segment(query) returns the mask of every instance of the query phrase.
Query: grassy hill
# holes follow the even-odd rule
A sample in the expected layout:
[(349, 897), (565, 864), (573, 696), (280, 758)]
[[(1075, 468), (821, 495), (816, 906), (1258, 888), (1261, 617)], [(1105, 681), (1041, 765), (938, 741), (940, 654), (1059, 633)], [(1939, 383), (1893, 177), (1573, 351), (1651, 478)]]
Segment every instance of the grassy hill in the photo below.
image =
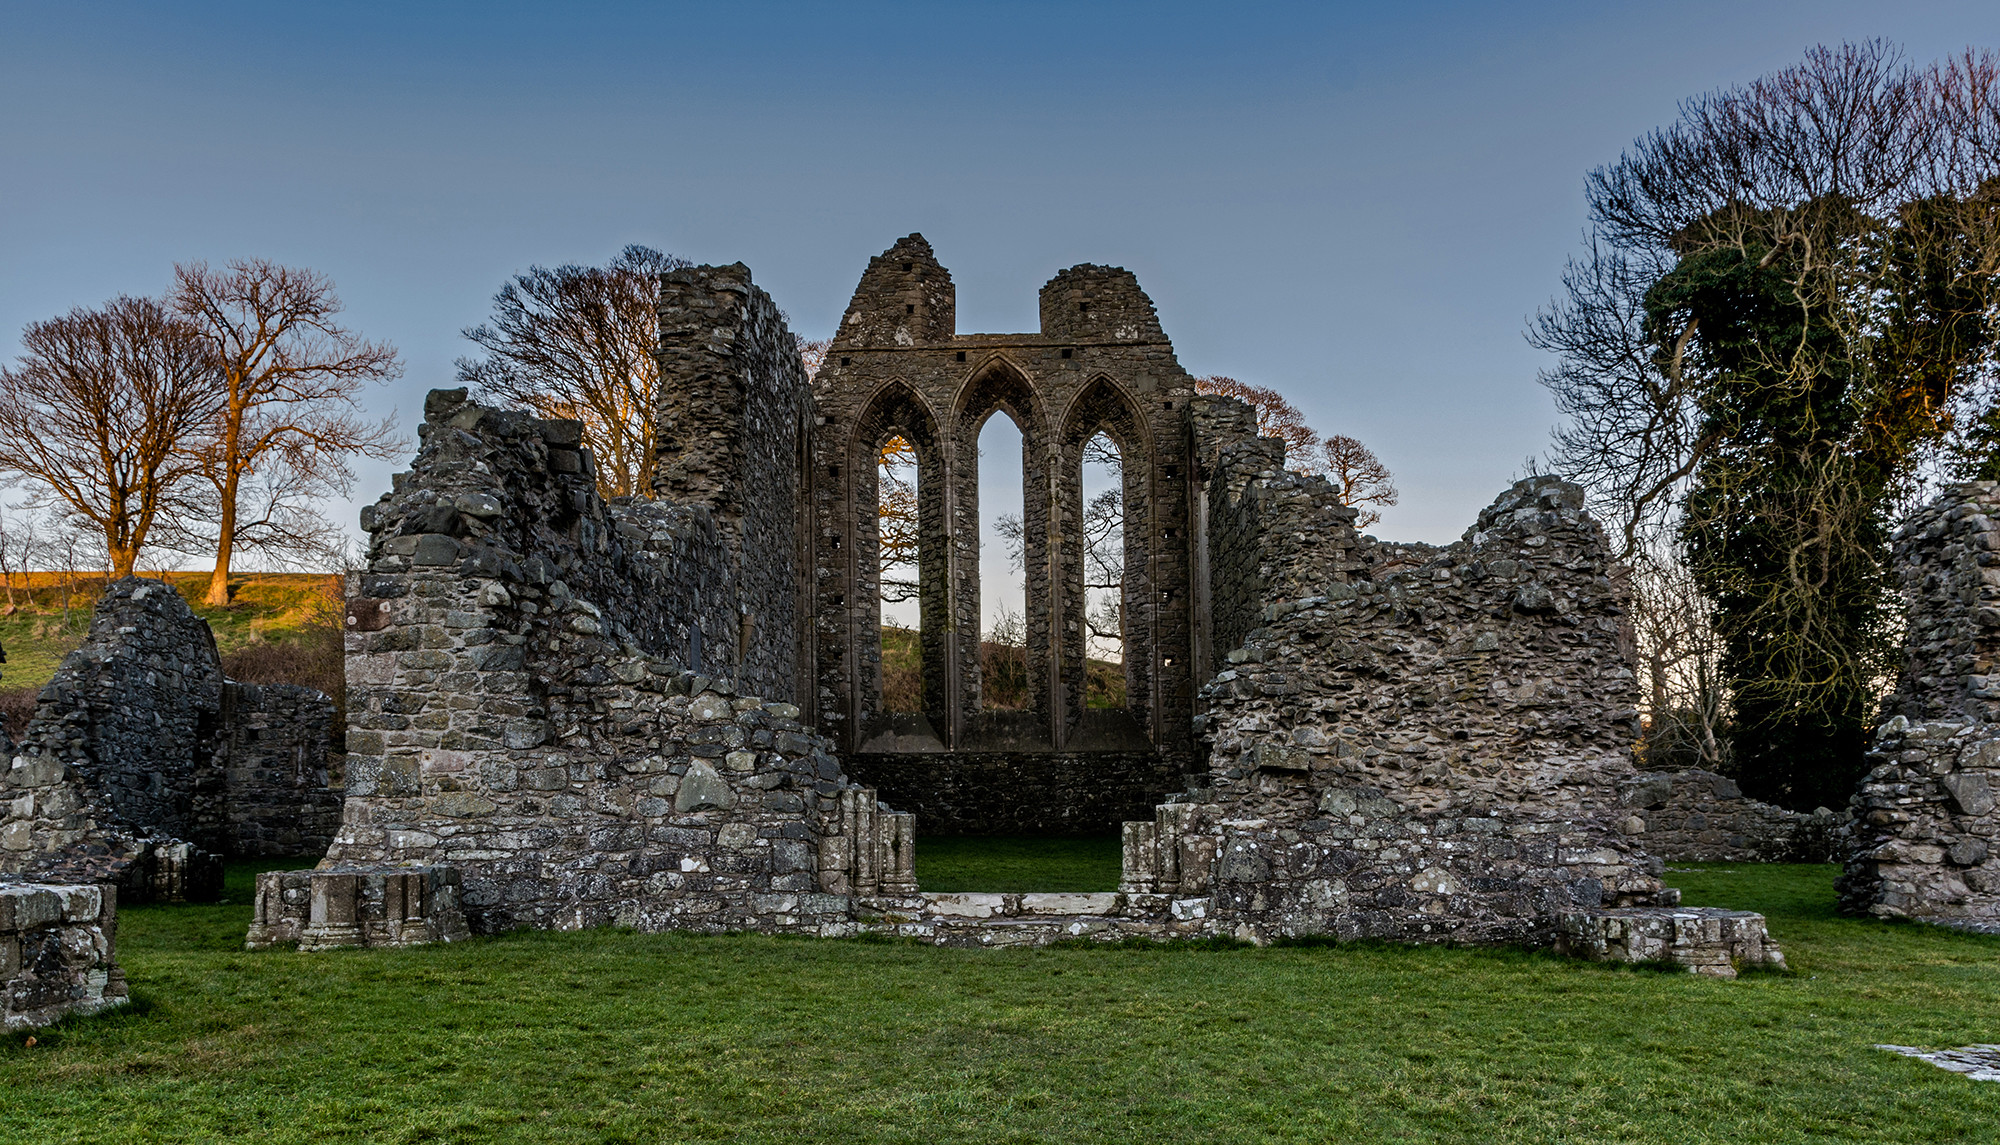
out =
[[(250, 683), (296, 683), (318, 688), (340, 700), (344, 691), (341, 663), (341, 590), (339, 576), (321, 573), (249, 573), (232, 578), (232, 603), (221, 609), (199, 603), (210, 575), (205, 572), (170, 572), (163, 575), (211, 626), (228, 675)], [(106, 580), (103, 576), (40, 572), (14, 575), (10, 584), (0, 585), (0, 645), (7, 659), (0, 673), (0, 712), (16, 732), (40, 688), (47, 684), (65, 656), (83, 641)]]

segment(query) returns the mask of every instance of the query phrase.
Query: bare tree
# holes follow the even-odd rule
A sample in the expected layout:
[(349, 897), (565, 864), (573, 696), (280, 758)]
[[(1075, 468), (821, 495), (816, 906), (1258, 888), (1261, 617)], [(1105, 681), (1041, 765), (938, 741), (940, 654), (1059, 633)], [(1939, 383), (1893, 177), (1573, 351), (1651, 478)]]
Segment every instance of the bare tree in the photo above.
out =
[[(238, 550), (257, 548), (283, 553), (323, 555), (331, 530), (315, 506), (326, 495), (351, 489), (350, 457), (392, 458), (402, 447), (389, 420), (371, 424), (361, 418), (358, 397), (364, 385), (400, 376), (401, 367), (393, 347), (364, 340), (334, 321), (341, 308), (330, 280), (317, 272), (253, 259), (231, 261), (223, 271), (211, 271), (204, 262), (177, 266), (174, 306), (213, 341), (226, 396), (201, 455), (202, 469), (216, 494), (215, 565), (204, 600), (210, 607), (227, 605), (230, 566)], [(250, 513), (245, 514), (245, 481), (257, 481)]]
[(195, 326), (152, 299), (121, 297), (99, 309), (77, 308), (64, 317), (29, 324), (22, 338), (27, 352), (15, 368), (0, 368), (0, 468), (31, 484), (38, 500), (55, 504), (100, 532), (114, 574), (128, 576), (156, 527), (180, 508), (201, 473), (200, 458), (186, 447), (207, 432), (223, 406), (224, 391), (212, 342)]
[(494, 299), (492, 320), (462, 333), (488, 353), (485, 359), (457, 361), (459, 379), (491, 396), (530, 407), (541, 417), (579, 420), (595, 460), (599, 492), (603, 497), (651, 496), (659, 376), (656, 358), (659, 275), (689, 265), (686, 260), (632, 244), (604, 267), (565, 265), (551, 269), (534, 265), (505, 284)]
[(1339, 487), (1341, 504), (1361, 510), (1356, 522), (1357, 527), (1364, 528), (1379, 522), (1381, 515), (1376, 506), (1386, 507), (1396, 505), (1400, 496), (1389, 469), (1366, 445), (1349, 435), (1331, 435), (1322, 442), (1325, 472)]
[(919, 521), (917, 457), (914, 446), (898, 434), (884, 443), (879, 453), (877, 523), (881, 598), (888, 603), (900, 603), (916, 598), (920, 590), (918, 580), (920, 533)]

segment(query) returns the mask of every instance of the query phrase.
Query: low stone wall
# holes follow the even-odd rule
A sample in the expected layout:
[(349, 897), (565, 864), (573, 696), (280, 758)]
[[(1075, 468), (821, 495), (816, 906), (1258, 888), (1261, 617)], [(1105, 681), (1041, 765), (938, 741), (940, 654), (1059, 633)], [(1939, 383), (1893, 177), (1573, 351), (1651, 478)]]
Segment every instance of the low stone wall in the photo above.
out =
[(845, 756), (842, 767), (851, 780), (875, 788), (889, 806), (915, 815), (924, 836), (989, 835), (1091, 836), (1117, 833), (1125, 820), (1150, 816), (1152, 808), (1185, 782), (1184, 768), (1159, 752), (1041, 753), (978, 752), (870, 753)]
[(1618, 804), (1632, 813), (1618, 822), (1618, 829), (1651, 854), (1671, 862), (1836, 862), (1836, 833), (1841, 820), (1826, 808), (1809, 815), (1745, 797), (1733, 779), (1700, 768), (1680, 771), (1641, 773), (1618, 784)]
[(115, 962), (116, 890), (107, 886), (0, 883), (0, 1025), (9, 1031), (48, 1025), (72, 1014), (91, 1014), (126, 1002), (128, 993), (125, 977)]
[(855, 903), (857, 931), (920, 939), (938, 945), (968, 947), (1035, 946), (1070, 940), (1115, 941), (1136, 938), (1161, 941), (1213, 937), (1208, 898), (1119, 893), (928, 893), (897, 898), (860, 899)]

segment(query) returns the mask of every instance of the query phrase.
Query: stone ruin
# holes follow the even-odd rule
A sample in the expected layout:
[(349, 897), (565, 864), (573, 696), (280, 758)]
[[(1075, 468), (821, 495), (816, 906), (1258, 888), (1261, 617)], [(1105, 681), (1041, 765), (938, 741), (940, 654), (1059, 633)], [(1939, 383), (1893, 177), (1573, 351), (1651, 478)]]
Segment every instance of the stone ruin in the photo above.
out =
[[(898, 934), (951, 944), (1006, 945), (1079, 937), (1371, 937), (1406, 941), (1558, 944), (1588, 957), (1671, 958), (1708, 973), (1783, 961), (1755, 917), (1675, 910), (1628, 799), (1638, 714), (1620, 584), (1578, 488), (1547, 477), (1517, 483), (1453, 546), (1395, 545), (1361, 535), (1328, 482), (1296, 476), (1241, 402), (1198, 395), (1131, 274), (1093, 265), (1064, 270), (1044, 288), (1034, 334), (958, 335), (950, 276), (918, 235), (871, 261), (818, 376), (808, 381), (778, 309), (741, 266), (676, 269), (661, 279), (661, 428), (653, 498), (600, 499), (579, 425), (477, 404), (461, 389), (430, 394), (415, 463), (364, 516), (369, 559), (348, 582), (348, 798), (342, 826), (317, 870), (262, 875), (250, 945), (392, 945), (523, 926)], [(976, 435), (994, 413), (1009, 416), (1023, 433), (1029, 706), (998, 712), (981, 703)], [(1124, 830), (1125, 868), (1119, 891), (1094, 894), (935, 894), (918, 890), (912, 864), (920, 826), (927, 832)], [(1125, 482), (1125, 708), (1099, 711), (1083, 704), (1082, 447), (1101, 431), (1119, 446)], [(883, 703), (875, 457), (892, 434), (913, 444), (918, 463), (921, 711), (890, 712)]]
[[(1680, 857), (1760, 855), (1798, 832), (1798, 816), (1743, 801), (1720, 776), (1636, 772), (1637, 700), (1622, 584), (1578, 487), (1544, 476), (1515, 483), (1451, 546), (1388, 543), (1359, 533), (1333, 485), (1293, 473), (1242, 402), (1199, 394), (1130, 273), (1084, 264), (1043, 288), (1039, 331), (958, 335), (951, 277), (915, 234), (870, 262), (817, 377), (808, 380), (780, 311), (741, 265), (679, 269), (662, 276), (658, 453), (652, 498), (601, 499), (580, 425), (477, 404), (463, 389), (431, 392), (413, 465), (363, 517), (368, 561), (348, 579), (346, 753), (313, 763), (314, 699), (222, 680), (206, 629), (165, 585), (120, 581), (13, 756), (4, 871), (184, 898), (210, 876), (212, 853), (315, 845), (344, 784), (344, 811), (317, 868), (260, 875), (248, 946), (407, 945), (522, 927), (898, 934), (945, 944), (1008, 945), (1072, 938), (1309, 937), (1551, 946), (1582, 957), (1674, 961), (1705, 974), (1783, 962), (1755, 914), (1678, 908), (1649, 844)], [(978, 430), (999, 413), (1022, 433), (1028, 706), (1000, 712), (981, 701)], [(924, 894), (913, 876), (919, 827), (927, 834), (1124, 832), (1120, 889), (1098, 894)], [(1124, 707), (1085, 705), (1082, 448), (1103, 432), (1124, 462)], [(875, 458), (892, 435), (913, 445), (918, 467), (920, 711), (888, 711), (883, 688)]]
[(224, 677), (210, 627), (163, 581), (128, 576), (105, 587), (84, 643), (68, 655), (44, 690), (19, 742), (0, 743), (10, 763), (4, 776), (5, 819), (0, 821), (0, 880), (112, 885), (129, 901), (213, 899), (220, 891), (221, 856), (318, 855), (330, 841), (342, 808), (338, 754), (332, 747), (333, 704), (323, 693), (292, 685), (247, 685)]
[(1854, 822), (1843, 875), (1837, 884), (1843, 912), (1887, 918), (1907, 918), (1988, 933), (2000, 933), (2000, 706), (1996, 662), (2000, 662), (2000, 484), (1974, 482), (1956, 486), (1917, 513), (1898, 533), (1894, 544), (1907, 608), (1904, 666), (1895, 690), (1887, 700), (1870, 757), (1873, 766), (1853, 799)]

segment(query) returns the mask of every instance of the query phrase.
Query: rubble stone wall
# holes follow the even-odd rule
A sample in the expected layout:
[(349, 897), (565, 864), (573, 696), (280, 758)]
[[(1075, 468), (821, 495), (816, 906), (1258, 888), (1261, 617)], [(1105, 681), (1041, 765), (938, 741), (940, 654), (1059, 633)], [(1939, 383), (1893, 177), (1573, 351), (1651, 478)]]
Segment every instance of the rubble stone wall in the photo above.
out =
[[(1582, 511), (1582, 490), (1546, 476), (1516, 483), (1453, 546), (1389, 545), (1358, 534), (1330, 484), (1286, 472), (1271, 445), (1248, 441), (1220, 415), (1206, 420), (1223, 431), (1195, 445), (1205, 462), (1216, 659), (1225, 666), (1202, 692), (1207, 784), (1128, 828), (1128, 892), (1184, 893), (1210, 888), (1216, 922), (1247, 937), (1305, 934), (1464, 942), (1552, 942), (1559, 911), (1673, 902), (1656, 878), (1660, 865), (1628, 837), (1630, 813), (1618, 807), (1618, 783), (1631, 775), (1637, 716), (1623, 601), (1601, 528)], [(1259, 606), (1251, 629), (1242, 602), (1254, 590)]]
[(775, 700), (796, 700), (802, 684), (805, 543), (803, 519), (812, 394), (794, 338), (768, 294), (753, 285), (749, 270), (740, 263), (725, 267), (696, 266), (662, 275), (659, 313), (660, 408), (654, 492), (665, 501), (708, 508), (728, 552), (735, 585), (733, 642), (727, 662), (740, 685)]
[(1694, 768), (1675, 772), (1643, 772), (1619, 784), (1619, 805), (1632, 813), (1623, 825), (1649, 853), (1670, 862), (1836, 862), (1834, 835), (1839, 821), (1829, 810), (1813, 816), (1745, 797), (1733, 779), (1704, 769)]
[(2000, 933), (2000, 744), (2000, 689), (1993, 685), (2000, 647), (2000, 484), (1974, 481), (1953, 487), (1913, 516), (1896, 535), (1895, 546), (1907, 611), (1904, 668), (1890, 697), (1870, 757), (1873, 766), (1852, 799), (1853, 823), (1839, 890), (1842, 909), (1851, 914), (1901, 917)]
[(130, 576), (106, 586), (84, 643), (68, 656), (38, 698), (37, 711), (8, 757), (4, 822), (0, 822), (0, 873), (60, 882), (103, 882), (123, 888), (127, 901), (198, 899), (220, 892), (220, 855), (319, 855), (338, 825), (341, 796), (338, 760), (331, 751), (332, 703), (311, 688), (243, 685), (223, 677), (211, 631), (168, 583)]
[[(798, 441), (778, 392), (800, 376), (796, 349), (769, 301), (738, 267), (677, 270), (663, 284), (663, 324), (688, 323), (664, 336), (660, 500), (601, 501), (576, 426), (470, 403), (464, 390), (431, 393), (414, 466), (362, 520), (371, 535), (367, 569), (349, 579), (347, 809), (323, 870), (360, 870), (386, 863), (456, 869), (465, 917), (474, 931), (626, 925), (647, 929), (849, 931), (852, 894), (907, 888), (910, 818), (880, 811), (873, 793), (853, 785), (794, 704), (752, 695), (740, 675), (783, 688), (785, 649), (797, 650), (796, 633), (764, 622), (776, 614), (784, 565), (784, 554), (761, 551), (767, 536), (796, 538), (796, 510), (760, 486), (785, 487), (758, 442), (714, 443), (718, 433)], [(777, 514), (773, 533), (744, 519)]]
[(338, 828), (344, 799), (343, 758), (333, 741), (334, 708), (329, 697), (315, 689), (285, 684), (253, 685), (228, 680), (223, 687), (221, 721), (225, 737), (223, 752), (227, 824), (225, 848), (230, 855), (264, 857), (323, 855)]

